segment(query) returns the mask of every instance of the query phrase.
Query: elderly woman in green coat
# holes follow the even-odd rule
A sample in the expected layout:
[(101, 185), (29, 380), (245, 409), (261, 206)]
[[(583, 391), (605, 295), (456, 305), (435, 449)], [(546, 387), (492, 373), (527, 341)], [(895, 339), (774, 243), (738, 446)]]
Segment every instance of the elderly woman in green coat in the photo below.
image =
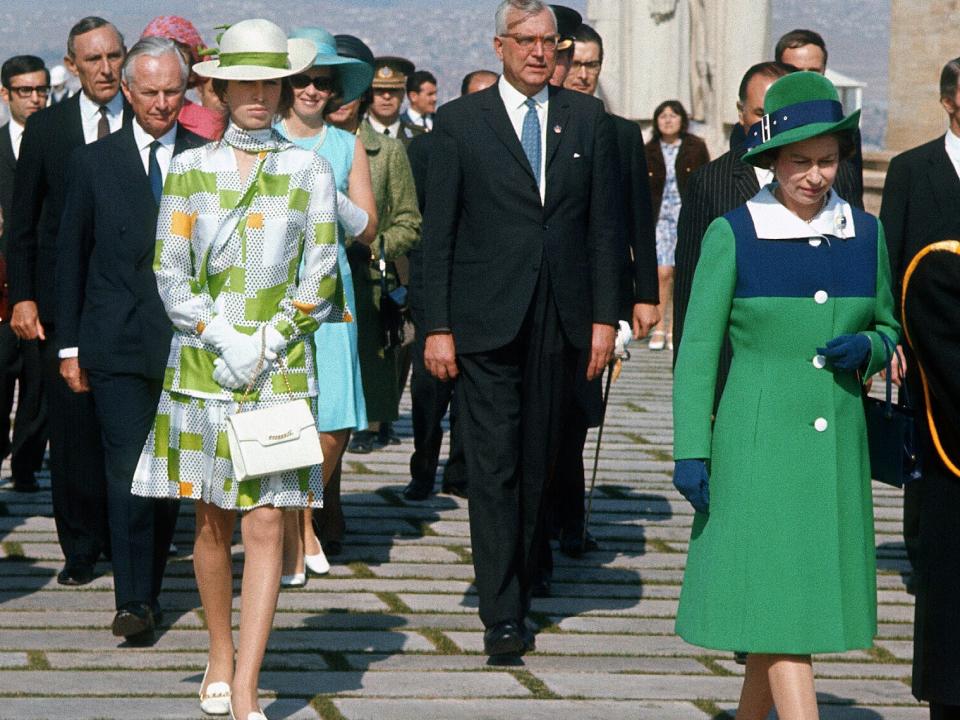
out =
[[(883, 231), (877, 219), (851, 206), (831, 190), (839, 160), (852, 149), (851, 132), (859, 122), (859, 110), (845, 118), (834, 86), (820, 74), (802, 71), (779, 79), (766, 93), (764, 118), (747, 134), (752, 145), (743, 160), (774, 171), (775, 180), (744, 205), (711, 223), (705, 236), (674, 376), (675, 484), (696, 509), (677, 621), (677, 632), (688, 642), (708, 648), (749, 652), (737, 720), (763, 720), (775, 704), (781, 720), (812, 720), (818, 717), (810, 654), (871, 647), (876, 628), (876, 581), (871, 485), (861, 383), (882, 367), (887, 356), (881, 333), (896, 345), (899, 339)], [(718, 358), (726, 335), (733, 346), (733, 363), (716, 415), (712, 418)]]

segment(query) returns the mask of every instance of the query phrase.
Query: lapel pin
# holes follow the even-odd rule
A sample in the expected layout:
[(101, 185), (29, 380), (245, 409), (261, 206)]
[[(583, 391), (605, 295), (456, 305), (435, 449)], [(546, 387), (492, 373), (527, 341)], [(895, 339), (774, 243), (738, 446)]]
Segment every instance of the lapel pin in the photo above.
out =
[(553, 129), (554, 133), (559, 134), (561, 133), (562, 129), (560, 125), (558, 124), (559, 125), (555, 125)]

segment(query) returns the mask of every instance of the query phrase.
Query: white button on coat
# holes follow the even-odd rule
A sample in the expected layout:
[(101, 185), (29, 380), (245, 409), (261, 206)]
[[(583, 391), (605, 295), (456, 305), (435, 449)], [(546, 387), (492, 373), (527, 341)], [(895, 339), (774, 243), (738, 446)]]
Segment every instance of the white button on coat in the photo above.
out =
[(809, 245), (815, 248), (820, 246), (822, 242), (823, 241), (819, 238), (815, 237), (814, 238), (810, 238), (808, 241)]
[(825, 432), (828, 426), (828, 421), (822, 417), (818, 417), (814, 422), (814, 426), (815, 430), (819, 432)]
[(818, 290), (814, 295), (814, 299), (817, 304), (825, 304), (829, 297), (828, 293), (824, 290)]
[(824, 355), (818, 354), (814, 356), (812, 362), (813, 366), (818, 369), (823, 369), (826, 365), (826, 359)]

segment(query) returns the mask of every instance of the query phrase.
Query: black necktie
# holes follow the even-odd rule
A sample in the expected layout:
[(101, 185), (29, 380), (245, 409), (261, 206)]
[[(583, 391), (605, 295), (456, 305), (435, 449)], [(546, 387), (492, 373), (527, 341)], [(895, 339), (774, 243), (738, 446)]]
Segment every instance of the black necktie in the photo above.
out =
[(148, 164), (148, 177), (153, 195), (158, 205), (161, 199), (163, 182), (162, 174), (157, 157), (157, 150), (161, 147), (161, 143), (157, 139), (150, 144), (150, 148)]
[(108, 117), (108, 111), (106, 105), (101, 105), (99, 110), (100, 114), (100, 118), (98, 122), (97, 131), (97, 139), (100, 139), (110, 134), (110, 129)]
[(384, 127), (383, 134), (389, 137), (390, 135), (390, 133), (389, 128)]

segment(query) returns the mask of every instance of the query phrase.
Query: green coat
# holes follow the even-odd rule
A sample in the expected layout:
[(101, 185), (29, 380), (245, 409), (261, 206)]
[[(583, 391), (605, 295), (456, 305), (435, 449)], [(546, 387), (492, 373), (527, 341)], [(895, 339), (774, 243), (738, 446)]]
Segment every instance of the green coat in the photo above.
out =
[[(421, 216), (418, 207), (414, 182), (408, 159), (400, 141), (377, 134), (365, 120), (361, 125), (358, 135), (368, 154), (379, 222), (377, 237), (371, 247), (373, 257), (367, 269), (354, 269), (359, 357), (368, 419), (372, 422), (392, 421), (397, 418), (400, 395), (398, 354), (396, 350), (384, 351), (381, 346), (380, 303), (380, 276), (378, 266), (382, 238), (387, 261), (405, 260), (406, 253), (420, 241)], [(388, 286), (391, 290), (396, 284), (396, 269), (388, 267)]]
[[(812, 226), (786, 211), (765, 188), (751, 202), (714, 221), (707, 231), (694, 281), (674, 378), (675, 459), (708, 458), (710, 471), (710, 513), (695, 515), (677, 621), (677, 632), (690, 643), (715, 649), (770, 653), (808, 654), (870, 647), (876, 630), (875, 551), (869, 459), (860, 385), (856, 373), (837, 370), (816, 353), (829, 340), (844, 333), (864, 333), (873, 347), (864, 378), (881, 369), (885, 354), (878, 331), (897, 342), (900, 328), (894, 316), (885, 241), (878, 220), (834, 197)], [(725, 334), (730, 336), (734, 359), (716, 417), (712, 420), (717, 365)]]

